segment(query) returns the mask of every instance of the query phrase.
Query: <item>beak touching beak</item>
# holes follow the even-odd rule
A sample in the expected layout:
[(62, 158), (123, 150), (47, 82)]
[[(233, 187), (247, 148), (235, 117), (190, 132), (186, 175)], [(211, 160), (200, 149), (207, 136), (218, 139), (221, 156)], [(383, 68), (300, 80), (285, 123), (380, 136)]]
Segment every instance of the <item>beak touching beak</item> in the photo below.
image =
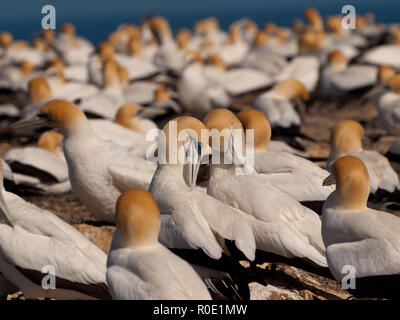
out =
[(193, 188), (196, 184), (196, 182), (202, 156), (201, 143), (197, 142), (193, 137), (189, 136), (189, 141), (184, 145), (185, 151), (185, 162), (183, 172), (183, 176), (185, 181), (189, 188)]
[(331, 174), (326, 178), (324, 180), (322, 186), (327, 186), (334, 185), (336, 184), (335, 177)]
[(34, 116), (29, 118), (23, 119), (14, 123), (9, 126), (11, 128), (20, 128), (32, 126), (43, 125), (47, 124), (50, 121), (47, 119), (36, 116)]

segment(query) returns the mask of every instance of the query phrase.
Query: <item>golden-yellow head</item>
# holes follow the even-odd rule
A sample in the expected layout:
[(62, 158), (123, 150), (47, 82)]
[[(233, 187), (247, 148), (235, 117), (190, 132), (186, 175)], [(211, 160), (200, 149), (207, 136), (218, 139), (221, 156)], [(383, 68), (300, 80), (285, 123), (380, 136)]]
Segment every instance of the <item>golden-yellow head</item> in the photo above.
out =
[(122, 193), (118, 199), (116, 205), (116, 214), (115, 219), (118, 235), (118, 240), (123, 246), (130, 247), (130, 246), (137, 247), (153, 245), (158, 242), (158, 235), (161, 223), (161, 219), (159, 210), (155, 200), (151, 194), (144, 190), (134, 189)]

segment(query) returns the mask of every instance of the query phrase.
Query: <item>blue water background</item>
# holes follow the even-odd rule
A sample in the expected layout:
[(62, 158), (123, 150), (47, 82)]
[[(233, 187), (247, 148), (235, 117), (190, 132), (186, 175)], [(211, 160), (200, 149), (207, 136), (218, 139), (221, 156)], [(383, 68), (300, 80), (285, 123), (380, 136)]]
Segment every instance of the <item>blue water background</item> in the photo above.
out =
[(194, 21), (209, 16), (214, 16), (218, 18), (222, 28), (227, 28), (231, 22), (243, 17), (247, 17), (252, 19), (261, 26), (267, 21), (272, 21), (282, 26), (290, 26), (294, 18), (301, 18), (305, 8), (312, 6), (317, 7), (323, 15), (340, 14), (342, 6), (349, 4), (354, 5), (358, 13), (374, 12), (378, 22), (391, 23), (400, 21), (400, 0), (354, 0), (350, 1), (322, 0), (270, 0), (205, 0), (201, 1), (185, 0), (144, 0), (140, 1), (134, 0), (57, 0), (53, 1), (31, 0), (0, 0), (0, 30), (10, 30), (17, 39), (32, 40), (40, 29), (43, 15), (41, 11), (42, 6), (48, 4), (54, 5), (56, 9), (56, 21), (58, 26), (65, 22), (71, 22), (75, 24), (79, 33), (96, 43), (105, 39), (111, 31), (124, 22), (139, 23), (141, 17), (147, 13), (166, 16), (174, 30), (184, 27), (192, 27)]

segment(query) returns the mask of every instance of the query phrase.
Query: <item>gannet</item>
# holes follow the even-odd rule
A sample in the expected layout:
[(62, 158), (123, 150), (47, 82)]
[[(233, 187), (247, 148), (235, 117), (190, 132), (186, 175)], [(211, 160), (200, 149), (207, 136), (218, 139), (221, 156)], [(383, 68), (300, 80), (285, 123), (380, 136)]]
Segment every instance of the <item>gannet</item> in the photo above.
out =
[(335, 50), (328, 55), (328, 64), (323, 70), (321, 79), (322, 83), (322, 88), (326, 94), (335, 96), (344, 95), (350, 91), (365, 88), (374, 85), (376, 81), (378, 70), (375, 66), (356, 64), (348, 65), (348, 61), (341, 51)]
[[(25, 201), (16, 195), (5, 191), (3, 187), (3, 170), (0, 162), (0, 273), (10, 282), (24, 293), (25, 297), (30, 299), (41, 297), (59, 299), (110, 299), (106, 282), (106, 255), (81, 233), (72, 226), (62, 220), (52, 213), (41, 209)], [(56, 289), (44, 289), (42, 283), (48, 284), (44, 278), (49, 275), (46, 270), (51, 270), (53, 268)]]
[(229, 94), (234, 96), (265, 88), (272, 84), (272, 79), (262, 72), (249, 68), (238, 68), (231, 70), (226, 70), (226, 65), (222, 58), (217, 54), (211, 54), (206, 59), (206, 65), (204, 69), (207, 76), (220, 85), (224, 87)]
[(276, 152), (268, 150), (271, 134), (271, 128), (268, 119), (261, 111), (253, 109), (247, 109), (240, 112), (237, 116), (242, 123), (245, 130), (254, 130), (254, 168), (259, 174), (260, 180), (273, 185), (292, 196), (296, 200), (303, 203), (304, 202), (324, 201), (334, 189), (334, 187), (323, 187), (322, 182), (329, 174), (329, 172), (321, 168), (312, 162), (308, 160), (286, 152)]
[(335, 160), (346, 155), (350, 155), (361, 159), (367, 167), (370, 181), (371, 193), (375, 194), (380, 189), (392, 193), (399, 189), (400, 189), (399, 180), (397, 175), (391, 166), (387, 158), (377, 152), (368, 150), (363, 150), (362, 144), (364, 137), (364, 129), (358, 122), (351, 120), (344, 120), (340, 122), (333, 128), (331, 136), (331, 148), (327, 164), (327, 168), (329, 171)]
[(273, 129), (290, 129), (291, 127), (298, 128), (300, 125), (301, 120), (299, 115), (294, 108), (292, 101), (298, 104), (301, 112), (305, 112), (304, 107), (303, 100), (306, 100), (310, 97), (306, 87), (299, 81), (295, 79), (288, 79), (280, 82), (275, 85), (274, 88), (258, 96), (254, 102), (252, 107), (263, 112), (267, 117)]
[(64, 136), (63, 150), (68, 166), (68, 170), (72, 188), (74, 192), (96, 219), (112, 222), (114, 220), (115, 203), (120, 193), (131, 188), (140, 188), (147, 189), (152, 178), (155, 168), (143, 158), (130, 154), (128, 150), (109, 141), (104, 141), (93, 132), (85, 115), (75, 104), (62, 100), (52, 100), (43, 106), (34, 117), (15, 122), (14, 127), (21, 127), (39, 124), (45, 124), (58, 128)]
[[(362, 297), (370, 296), (398, 297), (400, 293), (399, 287), (400, 271), (400, 218), (388, 213), (371, 209), (366, 206), (370, 190), (368, 170), (361, 160), (352, 156), (344, 156), (335, 161), (331, 168), (332, 175), (324, 181), (325, 185), (336, 183), (336, 190), (329, 197), (324, 205), (322, 219), (322, 235), (326, 248), (326, 254), (329, 268), (336, 279), (342, 283), (355, 285), (350, 292)], [(353, 279), (349, 278), (350, 272), (354, 272)]]
[(61, 134), (51, 131), (46, 131), (38, 138), (38, 146), (31, 146), (11, 149), (3, 156), (4, 160), (8, 163), (12, 170), (13, 181), (20, 189), (35, 193), (48, 194), (62, 194), (71, 190), (71, 186), (69, 180), (67, 164), (63, 155), (58, 148), (61, 143), (63, 138)]
[(209, 292), (199, 276), (187, 262), (174, 254), (158, 241), (158, 236), (161, 224), (160, 212), (152, 195), (143, 190), (135, 189), (124, 192), (118, 199), (116, 207), (116, 223), (117, 229), (114, 235), (107, 262), (107, 272), (106, 276), (112, 299), (123, 300), (147, 300), (151, 299), (164, 300), (176, 299), (183, 300), (189, 299), (202, 300), (212, 300)]
[(197, 54), (192, 54), (194, 60), (184, 68), (177, 82), (177, 90), (180, 103), (185, 110), (197, 117), (201, 117), (214, 108), (219, 107), (227, 107), (230, 102), (230, 98), (223, 86), (210, 79), (204, 72), (201, 59)]

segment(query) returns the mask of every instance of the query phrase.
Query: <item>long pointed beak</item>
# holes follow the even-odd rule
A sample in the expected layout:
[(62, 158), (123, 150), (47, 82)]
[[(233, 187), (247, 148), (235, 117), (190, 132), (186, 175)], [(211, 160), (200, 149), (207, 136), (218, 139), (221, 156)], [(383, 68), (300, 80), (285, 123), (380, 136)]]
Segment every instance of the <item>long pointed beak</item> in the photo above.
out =
[(146, 107), (142, 107), (144, 108), (139, 109), (135, 116), (137, 116), (141, 118), (144, 118), (151, 119), (158, 116), (161, 116), (167, 113), (167, 110), (162, 108)]
[(12, 222), (13, 220), (11, 217), (11, 215), (4, 198), (3, 195), (1, 188), (0, 191), (0, 217), (3, 215), (5, 222), (11, 226), (13, 226)]
[(326, 178), (325, 178), (322, 184), (322, 186), (327, 186), (334, 185), (336, 184), (335, 177), (331, 174)]
[(240, 156), (236, 149), (235, 144), (235, 142), (233, 134), (231, 133), (228, 138), (228, 149), (232, 157), (232, 160), (235, 165), (241, 166), (245, 165), (246, 162), (244, 158)]
[(43, 125), (49, 122), (48, 121), (47, 119), (39, 118), (38, 116), (34, 116), (29, 118), (28, 118), (15, 122), (8, 127), (11, 128), (21, 128), (30, 126)]
[(186, 160), (186, 164), (184, 165), (183, 176), (186, 183), (191, 190), (196, 184), (197, 177), (200, 166), (201, 158), (201, 150), (199, 150), (199, 145), (197, 141), (193, 138), (189, 136), (189, 140), (185, 148)]

